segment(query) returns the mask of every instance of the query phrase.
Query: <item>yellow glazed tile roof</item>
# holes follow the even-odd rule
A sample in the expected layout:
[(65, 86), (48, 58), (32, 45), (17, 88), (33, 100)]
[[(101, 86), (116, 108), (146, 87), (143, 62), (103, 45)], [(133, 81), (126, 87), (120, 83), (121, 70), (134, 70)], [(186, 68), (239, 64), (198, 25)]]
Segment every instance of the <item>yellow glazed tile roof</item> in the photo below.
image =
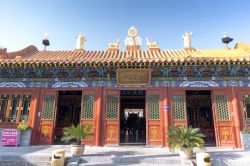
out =
[(30, 64), (37, 63), (35, 64), (54, 63), (74, 63), (78, 64), (85, 63), (121, 63), (125, 62), (148, 63), (161, 63), (184, 62), (250, 62), (250, 52), (247, 50), (239, 47), (232, 49), (208, 49), (178, 50), (170, 50), (148, 51), (87, 51), (83, 50), (63, 51), (39, 51), (36, 49), (22, 50), (23, 54), (20, 54), (20, 51), (15, 57), (15, 53), (9, 53), (2, 57), (0, 51), (0, 64), (26, 64), (26, 63)]

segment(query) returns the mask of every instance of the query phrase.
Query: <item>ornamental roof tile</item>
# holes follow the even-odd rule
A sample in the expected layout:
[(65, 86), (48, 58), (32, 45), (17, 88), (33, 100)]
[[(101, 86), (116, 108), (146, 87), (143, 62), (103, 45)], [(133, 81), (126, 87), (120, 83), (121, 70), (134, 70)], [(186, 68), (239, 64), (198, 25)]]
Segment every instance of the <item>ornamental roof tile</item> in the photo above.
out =
[(83, 50), (63, 51), (38, 51), (35, 46), (30, 46), (22, 50), (15, 52), (9, 53), (2, 51), (5, 49), (0, 49), (0, 64), (34, 64), (67, 63), (83, 64), (90, 63), (122, 63), (126, 62), (139, 63), (155, 63), (190, 62), (250, 62), (250, 52), (246, 48), (245, 44), (243, 49), (239, 44), (235, 49), (209, 49), (175, 50), (141, 51), (87, 51)]

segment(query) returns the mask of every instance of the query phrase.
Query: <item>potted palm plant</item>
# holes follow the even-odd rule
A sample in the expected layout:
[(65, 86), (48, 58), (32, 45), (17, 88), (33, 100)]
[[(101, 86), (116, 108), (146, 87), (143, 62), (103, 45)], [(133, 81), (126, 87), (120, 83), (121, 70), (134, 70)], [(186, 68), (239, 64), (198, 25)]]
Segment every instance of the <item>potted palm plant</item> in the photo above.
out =
[(178, 150), (181, 157), (181, 158), (186, 159), (191, 159), (193, 154), (193, 148), (197, 147), (203, 150), (205, 150), (204, 141), (205, 136), (202, 134), (198, 128), (195, 128), (183, 126), (179, 127), (180, 126), (171, 126), (168, 133), (169, 138), (168, 139), (170, 147), (170, 150), (173, 151)]
[(81, 140), (86, 138), (88, 136), (92, 135), (92, 126), (90, 125), (85, 124), (81, 125), (79, 124), (76, 126), (72, 124), (70, 127), (67, 127), (63, 128), (63, 138), (62, 136), (61, 140), (66, 142), (73, 141), (73, 143), (71, 145), (71, 152), (73, 156), (79, 156), (83, 155), (83, 153), (85, 149), (85, 145), (83, 144), (81, 144)]

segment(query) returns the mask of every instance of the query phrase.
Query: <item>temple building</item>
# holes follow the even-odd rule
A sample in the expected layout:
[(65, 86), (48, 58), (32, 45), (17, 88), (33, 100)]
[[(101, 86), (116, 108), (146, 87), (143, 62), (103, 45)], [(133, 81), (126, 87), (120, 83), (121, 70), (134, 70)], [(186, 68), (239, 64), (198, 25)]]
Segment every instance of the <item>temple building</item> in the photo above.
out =
[(142, 145), (168, 147), (168, 131), (171, 125), (184, 125), (199, 128), (206, 136), (205, 141), (207, 146), (228, 147), (241, 148), (240, 132), (250, 125), (250, 45), (243, 43), (238, 43), (234, 48), (212, 49), (197, 49), (192, 46), (192, 33), (187, 32), (183, 35), (184, 43), (184, 48), (179, 50), (165, 50), (160, 48), (158, 43), (146, 39), (147, 50), (141, 50), (142, 41), (135, 27), (131, 27), (125, 40), (125, 50), (120, 50), (120, 40), (109, 44), (106, 51), (84, 50), (85, 38), (83, 34), (78, 35), (76, 49), (71, 51), (52, 51), (44, 50), (40, 51), (33, 45), (16, 52), (7, 52), (7, 49), (0, 49), (0, 128), (16, 128), (19, 123), (23, 121), (28, 123), (32, 129), (32, 145), (49, 144), (61, 144), (62, 128), (74, 124), (88, 124), (93, 125), (93, 135), (83, 141), (94, 146), (115, 145)]

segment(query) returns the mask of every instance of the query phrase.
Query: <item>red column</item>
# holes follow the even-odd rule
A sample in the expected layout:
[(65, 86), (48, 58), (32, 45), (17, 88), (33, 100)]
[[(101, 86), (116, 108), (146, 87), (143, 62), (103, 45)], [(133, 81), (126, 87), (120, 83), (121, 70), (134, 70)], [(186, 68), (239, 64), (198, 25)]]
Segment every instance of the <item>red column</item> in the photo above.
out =
[(164, 105), (169, 107), (168, 109), (166, 108), (164, 108), (164, 123), (165, 121), (164, 126), (165, 126), (164, 129), (165, 127), (164, 132), (164, 140), (165, 146), (169, 147), (168, 138), (169, 122), (169, 114), (170, 108), (169, 104), (168, 99), (168, 88), (166, 87), (164, 87)]
[(165, 92), (165, 87), (164, 87), (160, 89), (161, 98), (160, 113), (161, 126), (162, 134), (162, 138), (161, 143), (162, 141), (162, 146), (165, 147), (165, 133), (166, 135), (165, 128), (165, 118), (166, 120), (165, 113), (166, 111), (164, 107), (166, 104), (165, 99), (166, 101)]
[(32, 110), (33, 108), (32, 123), (31, 125), (32, 129), (32, 138), (31, 143), (32, 145), (36, 145), (39, 144), (39, 140), (40, 132), (39, 134), (40, 121), (40, 117), (38, 117), (38, 112), (40, 111), (41, 113), (40, 108), (41, 103), (40, 100), (41, 94), (41, 90), (40, 88), (33, 94), (34, 96), (34, 100), (31, 102), (35, 102), (33, 103), (33, 107)]
[(235, 144), (237, 148), (241, 148), (242, 144), (241, 146), (240, 133), (240, 124), (238, 106), (237, 100), (236, 87), (232, 87), (231, 92), (232, 90), (232, 102), (233, 112), (234, 122), (233, 120), (234, 124), (235, 134), (236, 139), (234, 140), (236, 140), (236, 144)]
[(99, 87), (97, 91), (97, 103), (96, 108), (97, 106), (96, 113), (96, 133), (95, 137), (96, 135), (95, 141), (96, 139), (95, 146), (101, 146), (102, 142), (101, 144), (101, 131), (102, 115), (102, 101), (103, 87)]

